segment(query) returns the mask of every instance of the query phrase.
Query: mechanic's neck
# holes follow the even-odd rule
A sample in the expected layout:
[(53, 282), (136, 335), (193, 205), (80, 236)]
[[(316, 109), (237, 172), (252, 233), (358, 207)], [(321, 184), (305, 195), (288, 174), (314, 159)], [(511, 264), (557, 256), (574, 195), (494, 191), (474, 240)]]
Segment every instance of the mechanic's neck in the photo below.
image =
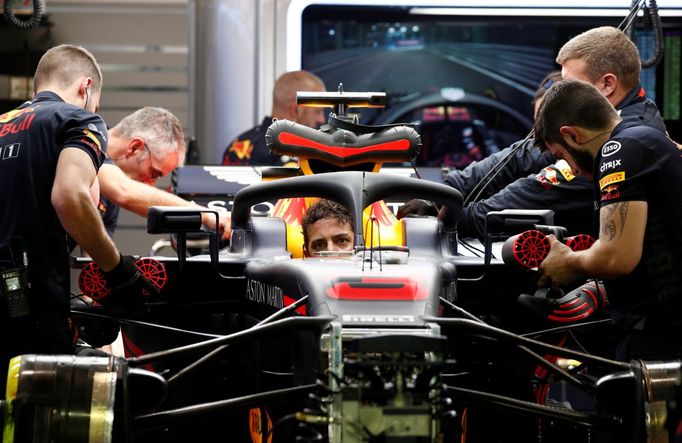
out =
[(77, 85), (72, 85), (69, 87), (64, 88), (54, 83), (45, 84), (45, 85), (39, 89), (35, 90), (34, 96), (42, 92), (48, 91), (53, 93), (60, 97), (64, 102), (80, 107), (84, 107), (83, 98), (79, 97), (77, 89)]
[(622, 119), (619, 117), (608, 124), (610, 125), (601, 130), (587, 130), (586, 135), (587, 141), (581, 144), (586, 147), (591, 154), (593, 159), (596, 158), (602, 147), (610, 138), (613, 130)]
[(620, 105), (630, 92), (629, 90), (625, 90), (619, 83), (618, 87), (610, 94), (606, 97), (611, 104), (616, 108)]
[(108, 156), (112, 159), (120, 159), (125, 157), (127, 148), (127, 140), (123, 137), (118, 128), (118, 126), (113, 126), (115, 127), (109, 129), (108, 134), (108, 145), (107, 152)]

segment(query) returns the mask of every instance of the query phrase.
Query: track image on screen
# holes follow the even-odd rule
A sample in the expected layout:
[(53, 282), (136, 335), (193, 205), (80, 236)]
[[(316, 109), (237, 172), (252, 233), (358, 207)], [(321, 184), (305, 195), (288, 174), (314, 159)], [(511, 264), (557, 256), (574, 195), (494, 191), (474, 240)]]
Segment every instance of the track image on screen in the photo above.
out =
[[(556, 17), (429, 15), (426, 7), (417, 15), (411, 7), (311, 5), (304, 10), (302, 17), (302, 68), (312, 71), (323, 79), (328, 90), (335, 90), (340, 82), (346, 91), (385, 91), (389, 97), (389, 106), (384, 110), (365, 110), (359, 115), (363, 123), (413, 122), (421, 132), (424, 144), (423, 152), (417, 160), (417, 165), (461, 168), (524, 137), (532, 127), (533, 98), (541, 80), (551, 71), (561, 68), (554, 61), (558, 51), (566, 41), (584, 31), (597, 26), (618, 26), (623, 17)], [(665, 40), (671, 42), (663, 62), (656, 67), (641, 71), (645, 88), (650, 89), (661, 110), (669, 109), (666, 122), (671, 136), (680, 140), (679, 55), (680, 18), (663, 18)], [(654, 43), (645, 33), (638, 33), (638, 43), (647, 48)], [(677, 52), (677, 71), (668, 59), (674, 59)]]

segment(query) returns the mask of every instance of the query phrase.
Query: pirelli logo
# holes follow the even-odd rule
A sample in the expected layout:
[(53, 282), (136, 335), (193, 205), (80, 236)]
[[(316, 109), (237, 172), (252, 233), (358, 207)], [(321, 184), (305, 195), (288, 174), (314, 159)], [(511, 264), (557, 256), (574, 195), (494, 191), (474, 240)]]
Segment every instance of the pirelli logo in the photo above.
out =
[(612, 173), (605, 176), (599, 180), (600, 190), (604, 190), (605, 187), (612, 184), (624, 181), (625, 179), (625, 171), (620, 172)]
[(411, 315), (383, 315), (365, 314), (367, 315), (359, 314), (345, 314), (341, 316), (343, 322), (356, 323), (414, 323), (416, 320), (415, 316)]

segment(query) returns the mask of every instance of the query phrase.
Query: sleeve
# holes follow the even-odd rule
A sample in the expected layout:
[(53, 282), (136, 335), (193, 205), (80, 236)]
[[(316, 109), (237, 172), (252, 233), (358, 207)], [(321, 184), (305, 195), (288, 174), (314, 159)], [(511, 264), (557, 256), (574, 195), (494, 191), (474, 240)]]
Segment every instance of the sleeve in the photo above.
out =
[(58, 132), (57, 141), (60, 151), (66, 147), (80, 149), (88, 154), (92, 160), (96, 171), (101, 166), (105, 158), (105, 154), (107, 147), (108, 134), (106, 125), (100, 116), (82, 109), (78, 109), (72, 113), (69, 117), (64, 120)]
[(610, 140), (601, 147), (601, 156), (596, 173), (599, 193), (600, 207), (613, 203), (623, 201), (646, 201), (647, 197), (645, 183), (646, 177), (655, 164), (650, 158), (649, 150), (639, 142), (633, 139), (622, 139), (618, 140)]
[(592, 231), (593, 198), (593, 185), (586, 179), (572, 176), (569, 166), (559, 162), (557, 164), (546, 167), (538, 174), (522, 178), (517, 180), (489, 198), (470, 204), (464, 208), (458, 222), (458, 234), (463, 237), (476, 237), (480, 239), (484, 239), (485, 217), (488, 212), (506, 209), (552, 209), (555, 213), (555, 223), (567, 228), (570, 233), (588, 233)]
[(491, 177), (486, 175), (501, 162), (506, 162), (504, 166), (500, 165), (501, 169), (486, 188), (481, 195), (484, 199), (493, 195), (516, 180), (538, 172), (543, 168), (553, 163), (555, 160), (551, 154), (547, 152), (543, 153), (534, 146), (534, 138), (524, 141), (519, 141), (501, 151), (487, 157), (479, 162), (472, 163), (464, 169), (453, 171), (444, 179), (445, 183), (459, 190), (465, 198), (471, 193), (477, 184), (483, 180), (487, 180)]

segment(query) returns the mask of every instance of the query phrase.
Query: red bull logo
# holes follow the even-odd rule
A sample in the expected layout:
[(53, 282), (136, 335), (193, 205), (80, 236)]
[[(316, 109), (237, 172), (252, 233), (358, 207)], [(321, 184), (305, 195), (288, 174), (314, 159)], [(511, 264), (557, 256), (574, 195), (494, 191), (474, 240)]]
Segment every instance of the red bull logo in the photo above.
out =
[(33, 112), (36, 108), (26, 108), (24, 109), (14, 110), (1, 115), (0, 118), (0, 138), (10, 134), (15, 134), (29, 129), (35, 117)]
[(33, 107), (28, 107), (26, 108), (13, 110), (0, 115), (0, 124), (9, 122), (10, 121), (21, 116), (22, 115), (27, 113), (31, 113), (36, 109)]

